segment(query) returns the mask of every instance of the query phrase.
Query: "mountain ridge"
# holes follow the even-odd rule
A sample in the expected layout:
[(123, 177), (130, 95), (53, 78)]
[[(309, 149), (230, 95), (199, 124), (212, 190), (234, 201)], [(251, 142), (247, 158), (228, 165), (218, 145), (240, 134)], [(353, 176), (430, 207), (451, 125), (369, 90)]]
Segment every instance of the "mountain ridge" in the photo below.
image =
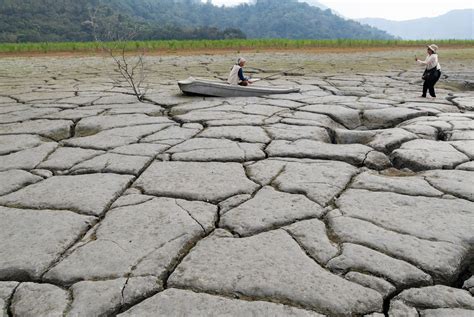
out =
[(428, 17), (403, 21), (396, 21), (379, 18), (370, 18), (358, 19), (357, 21), (380, 29), (400, 38), (409, 40), (428, 39), (474, 39), (474, 9), (460, 9), (458, 10), (452, 10), (442, 15), (435, 17)]

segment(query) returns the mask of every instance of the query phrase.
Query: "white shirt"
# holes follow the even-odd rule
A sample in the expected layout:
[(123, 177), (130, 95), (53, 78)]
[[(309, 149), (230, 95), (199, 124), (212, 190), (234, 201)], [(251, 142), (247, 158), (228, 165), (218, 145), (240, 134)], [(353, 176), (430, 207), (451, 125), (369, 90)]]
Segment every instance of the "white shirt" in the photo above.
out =
[(238, 73), (241, 68), (241, 66), (239, 65), (234, 65), (229, 74), (227, 82), (232, 85), (238, 85), (240, 81), (240, 79), (238, 75)]
[(426, 69), (431, 70), (429, 69), (433, 69), (435, 66), (439, 71), (441, 68), (441, 67), (438, 61), (438, 55), (436, 54), (431, 54), (426, 57), (425, 61), (418, 61), (419, 64), (426, 65)]

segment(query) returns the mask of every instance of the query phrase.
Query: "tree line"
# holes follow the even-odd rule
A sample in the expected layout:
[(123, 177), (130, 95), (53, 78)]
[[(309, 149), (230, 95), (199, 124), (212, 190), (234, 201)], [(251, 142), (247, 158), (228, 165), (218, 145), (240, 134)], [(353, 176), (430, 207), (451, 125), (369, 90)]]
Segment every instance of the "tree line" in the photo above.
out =
[[(134, 40), (185, 39), (272, 38), (309, 39), (333, 39), (337, 38), (360, 39), (389, 39), (393, 37), (382, 31), (335, 15), (329, 10), (322, 10), (294, 0), (258, 0), (251, 4), (244, 4), (234, 7), (221, 7), (213, 5), (210, 1), (203, 3), (197, 0), (34, 0), (0, 0), (0, 42), (88, 41), (94, 40), (94, 32), (98, 30), (98, 24), (102, 25), (101, 32), (108, 30), (106, 35), (113, 39), (125, 36)], [(96, 24), (91, 24), (91, 16), (95, 16)]]

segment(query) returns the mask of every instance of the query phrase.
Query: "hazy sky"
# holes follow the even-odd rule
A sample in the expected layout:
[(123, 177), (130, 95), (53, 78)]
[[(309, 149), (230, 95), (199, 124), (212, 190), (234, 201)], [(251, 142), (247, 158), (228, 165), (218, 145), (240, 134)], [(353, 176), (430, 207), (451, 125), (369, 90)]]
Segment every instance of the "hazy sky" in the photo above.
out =
[[(458, 9), (474, 8), (474, 0), (320, 0), (319, 2), (335, 10), (344, 16), (349, 18), (378, 17), (393, 20), (405, 20), (423, 17), (431, 17), (441, 15), (451, 10)], [(215, 5), (233, 5), (250, 1), (247, 0), (211, 0)]]

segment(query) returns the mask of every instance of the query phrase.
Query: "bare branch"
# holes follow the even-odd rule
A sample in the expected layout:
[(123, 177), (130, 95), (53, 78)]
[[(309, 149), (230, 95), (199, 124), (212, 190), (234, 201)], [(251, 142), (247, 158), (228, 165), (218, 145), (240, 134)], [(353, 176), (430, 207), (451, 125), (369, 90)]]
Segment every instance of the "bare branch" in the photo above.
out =
[(147, 89), (143, 90), (142, 85), (146, 77), (146, 71), (144, 59), (144, 50), (137, 56), (127, 57), (125, 43), (125, 41), (133, 39), (138, 34), (139, 30), (137, 27), (131, 30), (125, 31), (125, 28), (117, 15), (108, 16), (103, 12), (107, 8), (99, 3), (95, 8), (89, 8), (89, 20), (84, 22), (84, 24), (90, 25), (92, 29), (94, 39), (100, 45), (101, 49), (111, 57), (115, 65), (115, 70), (120, 76), (122, 80), (112, 79), (115, 85), (120, 86), (124, 83), (131, 88), (137, 99), (142, 100), (145, 95)]

